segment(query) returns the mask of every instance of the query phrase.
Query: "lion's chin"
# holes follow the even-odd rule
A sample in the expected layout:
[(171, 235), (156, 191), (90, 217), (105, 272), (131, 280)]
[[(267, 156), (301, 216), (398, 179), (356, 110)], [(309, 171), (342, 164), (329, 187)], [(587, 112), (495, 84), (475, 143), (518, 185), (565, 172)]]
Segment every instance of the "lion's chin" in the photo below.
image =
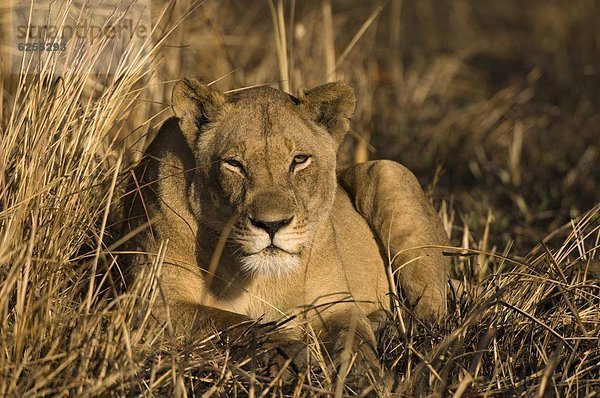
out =
[(300, 259), (299, 255), (289, 253), (279, 249), (275, 250), (268, 248), (257, 253), (248, 255), (241, 258), (241, 266), (244, 271), (254, 276), (269, 277), (281, 277), (297, 269), (300, 264)]

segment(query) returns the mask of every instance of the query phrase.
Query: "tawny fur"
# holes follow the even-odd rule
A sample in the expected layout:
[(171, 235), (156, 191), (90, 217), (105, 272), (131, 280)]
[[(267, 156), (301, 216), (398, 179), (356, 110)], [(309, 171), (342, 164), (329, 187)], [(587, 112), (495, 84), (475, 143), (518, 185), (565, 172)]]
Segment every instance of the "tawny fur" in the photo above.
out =
[[(336, 174), (336, 151), (348, 129), (355, 102), (353, 90), (344, 83), (330, 83), (301, 94), (297, 99), (272, 88), (256, 88), (229, 95), (225, 95), (194, 80), (187, 79), (176, 84), (173, 95), (174, 117), (164, 123), (135, 172), (136, 180), (126, 206), (128, 227), (131, 231), (151, 219), (150, 226), (134, 237), (129, 244), (132, 249), (148, 253), (136, 255), (131, 262), (134, 276), (145, 271), (162, 242), (168, 241), (160, 282), (166, 302), (159, 306), (156, 313), (163, 317), (168, 306), (171, 320), (177, 328), (199, 337), (248, 319), (276, 320), (299, 312), (298, 332), (302, 331), (302, 321), (310, 323), (334, 355), (340, 355), (348, 333), (356, 334), (355, 348), (362, 351), (368, 362), (376, 361), (372, 347), (376, 346), (369, 316), (390, 308), (388, 280), (386, 276), (387, 253), (398, 254), (393, 264), (405, 295), (419, 317), (436, 320), (445, 313), (446, 262), (439, 249), (417, 247), (448, 244), (439, 219), (415, 178), (406, 168), (392, 161), (376, 161), (349, 167)], [(266, 222), (291, 220), (271, 237), (256, 219)], [(221, 234), (232, 225), (218, 264), (213, 257)], [(307, 162), (294, 166), (295, 156), (308, 156)], [(271, 241), (275, 247), (264, 249)]]

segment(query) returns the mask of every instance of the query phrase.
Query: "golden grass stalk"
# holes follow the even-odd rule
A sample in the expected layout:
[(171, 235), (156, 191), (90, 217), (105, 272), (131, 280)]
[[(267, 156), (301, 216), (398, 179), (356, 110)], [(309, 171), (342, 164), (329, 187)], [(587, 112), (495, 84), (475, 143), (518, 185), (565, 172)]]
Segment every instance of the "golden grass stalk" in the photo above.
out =
[(283, 0), (277, 0), (277, 4), (276, 7), (272, 0), (268, 0), (274, 31), (275, 41), (279, 71), (279, 85), (281, 90), (287, 93), (290, 93), (291, 82), (290, 81), (290, 72), (288, 66), (288, 50), (286, 34)]

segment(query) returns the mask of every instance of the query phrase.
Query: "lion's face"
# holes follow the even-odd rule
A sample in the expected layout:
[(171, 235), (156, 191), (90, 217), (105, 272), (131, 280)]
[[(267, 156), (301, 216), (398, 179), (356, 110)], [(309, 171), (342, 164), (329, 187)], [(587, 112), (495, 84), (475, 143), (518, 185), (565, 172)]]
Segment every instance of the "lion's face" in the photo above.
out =
[[(340, 138), (331, 132), (331, 122), (336, 122), (330, 114), (324, 122), (321, 108), (316, 111), (308, 102), (295, 101), (284, 93), (270, 88), (262, 88), (227, 97), (211, 110), (197, 114), (196, 120), (205, 119), (195, 124), (196, 132), (188, 138), (196, 159), (197, 168), (190, 198), (192, 208), (197, 208), (206, 227), (221, 234), (229, 221), (234, 220), (229, 236), (228, 243), (239, 258), (241, 267), (248, 273), (263, 275), (281, 275), (296, 268), (300, 263), (300, 255), (311, 246), (318, 225), (329, 213), (336, 189), (335, 158)], [(348, 118), (338, 110), (338, 119), (346, 117), (346, 131)], [(183, 115), (181, 126), (185, 133), (185, 120)]]
[(204, 133), (198, 143), (198, 153), (202, 155), (197, 161), (202, 182), (201, 186), (208, 186), (212, 188), (208, 198), (212, 203), (206, 209), (217, 210), (211, 214), (204, 213), (203, 217), (217, 224), (225, 223), (235, 212), (239, 218), (231, 230), (230, 242), (237, 247), (243, 268), (250, 273), (273, 274), (282, 273), (295, 267), (299, 262), (299, 256), (312, 240), (316, 224), (328, 214), (333, 198), (335, 187), (335, 156), (337, 145), (329, 134), (322, 128), (300, 116), (291, 100), (279, 103), (275, 102), (251, 103), (243, 100), (225, 107), (217, 120)]

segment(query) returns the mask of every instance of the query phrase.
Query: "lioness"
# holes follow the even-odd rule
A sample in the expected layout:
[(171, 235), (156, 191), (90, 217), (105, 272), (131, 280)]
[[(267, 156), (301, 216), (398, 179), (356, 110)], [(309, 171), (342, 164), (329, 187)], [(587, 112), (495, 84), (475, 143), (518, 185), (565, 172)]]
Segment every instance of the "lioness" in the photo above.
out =
[(296, 313), (316, 331), (332, 356), (342, 363), (348, 343), (370, 363), (376, 362), (374, 330), (370, 321), (390, 307), (389, 286), (386, 270), (390, 254), (404, 294), (417, 316), (437, 320), (446, 310), (447, 267), (440, 250), (422, 246), (447, 245), (447, 239), (438, 217), (413, 174), (396, 162), (378, 161), (352, 166), (336, 173), (336, 152), (348, 129), (355, 105), (354, 91), (344, 82), (325, 84), (294, 97), (269, 87), (254, 88), (226, 95), (191, 78), (177, 82), (171, 99), (175, 117), (164, 123), (136, 170), (128, 205), (130, 231), (150, 221), (148, 226), (131, 241), (130, 248), (140, 252), (132, 261), (134, 273), (143, 273), (163, 242), (168, 241), (160, 281), (164, 299), (156, 313), (171, 320), (177, 328), (199, 337), (250, 319), (272, 321)]

